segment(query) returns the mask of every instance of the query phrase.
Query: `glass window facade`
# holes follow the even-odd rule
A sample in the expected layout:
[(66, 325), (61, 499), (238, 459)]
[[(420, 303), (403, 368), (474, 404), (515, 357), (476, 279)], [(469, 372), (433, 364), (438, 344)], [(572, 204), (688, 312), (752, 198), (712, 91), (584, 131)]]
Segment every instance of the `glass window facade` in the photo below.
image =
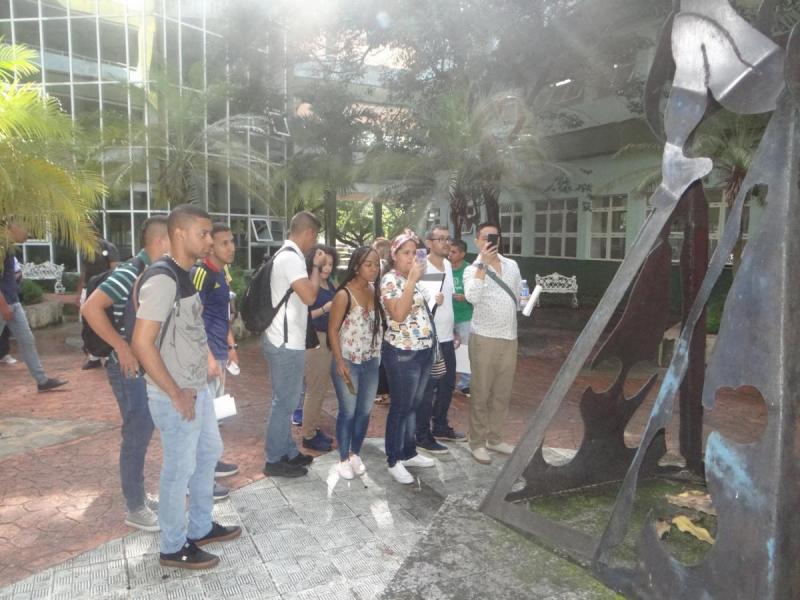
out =
[[(57, 98), (63, 109), (86, 128), (96, 128), (107, 140), (116, 127), (133, 134), (124, 148), (114, 149), (135, 165), (125, 183), (114, 187), (104, 200), (97, 221), (101, 234), (118, 246), (123, 257), (136, 252), (139, 225), (151, 214), (169, 209), (157, 200), (159, 174), (172, 139), (155, 140), (144, 134), (146, 127), (169, 120), (145, 103), (143, 88), (155, 79), (156, 65), (162, 65), (169, 85), (183, 98), (193, 93), (197, 99), (224, 76), (225, 45), (219, 27), (222, 0), (157, 0), (133, 3), (126, 0), (0, 0), (0, 30), (6, 42), (27, 44), (39, 53), (41, 70), (35, 77), (45, 92)], [(247, 269), (256, 266), (269, 245), (281, 245), (285, 222), (286, 194), (253, 190), (241, 181), (250, 177), (224, 170), (225, 157), (208, 154), (208, 142), (203, 142), (198, 160), (193, 160), (193, 198), (217, 219), (237, 227), (238, 263)], [(269, 148), (269, 161), (246, 166), (258, 170), (261, 179), (287, 158), (287, 139), (283, 132), (271, 131), (248, 142), (261, 155)], [(203, 101), (192, 105), (196, 118), (189, 122), (196, 134), (207, 124), (232, 113), (230, 99), (224, 99), (212, 108), (213, 115)], [(75, 253), (50, 245), (50, 259), (65, 263), (68, 271), (78, 269)], [(272, 227), (274, 241), (258, 240), (251, 219), (265, 219), (281, 225)], [(273, 68), (285, 69), (284, 57), (259, 54)], [(281, 106), (264, 106), (267, 111), (284, 114), (286, 90), (282, 90)], [(275, 73), (274, 81), (285, 81), (284, 73)], [(283, 45), (270, 44), (270, 48), (282, 51)]]

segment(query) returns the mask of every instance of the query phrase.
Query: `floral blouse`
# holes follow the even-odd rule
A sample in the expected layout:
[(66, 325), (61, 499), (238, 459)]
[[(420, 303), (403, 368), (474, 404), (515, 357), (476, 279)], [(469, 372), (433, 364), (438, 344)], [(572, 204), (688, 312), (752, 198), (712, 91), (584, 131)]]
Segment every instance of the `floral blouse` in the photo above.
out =
[[(392, 319), (387, 309), (386, 312), (388, 326), (384, 338), (387, 343), (399, 349), (416, 351), (432, 347), (432, 332), (427, 308), (425, 304), (428, 300), (423, 289), (416, 287), (414, 292), (411, 310), (404, 321), (398, 322)], [(386, 300), (400, 298), (408, 280), (395, 270), (391, 270), (382, 277), (380, 290), (382, 302), (386, 308)]]
[(356, 297), (345, 287), (345, 291), (349, 296), (351, 303), (350, 311), (345, 315), (339, 333), (340, 346), (343, 358), (353, 364), (360, 364), (380, 357), (380, 346), (381, 336), (377, 335), (373, 344), (373, 330), (376, 316), (375, 311), (360, 305)]

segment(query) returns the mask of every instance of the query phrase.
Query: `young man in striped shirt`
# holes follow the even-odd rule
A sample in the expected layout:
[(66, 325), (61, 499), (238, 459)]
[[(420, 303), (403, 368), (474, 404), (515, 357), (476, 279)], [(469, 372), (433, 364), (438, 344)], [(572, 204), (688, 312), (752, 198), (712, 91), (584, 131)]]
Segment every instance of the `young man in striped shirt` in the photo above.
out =
[[(140, 236), (141, 250), (132, 260), (120, 264), (108, 278), (100, 284), (83, 305), (81, 313), (95, 332), (114, 349), (107, 363), (107, 375), (120, 409), (122, 420), (122, 440), (120, 452), (120, 478), (128, 512), (125, 521), (127, 525), (147, 531), (159, 531), (158, 517), (148, 505), (144, 487), (144, 466), (146, 451), (153, 433), (154, 425), (149, 412), (145, 380), (139, 373), (139, 364), (125, 338), (123, 319), (124, 310), (136, 279), (146, 266), (170, 251), (166, 216), (160, 215), (148, 218), (143, 224)], [(113, 312), (113, 323), (106, 311), (110, 306)]]

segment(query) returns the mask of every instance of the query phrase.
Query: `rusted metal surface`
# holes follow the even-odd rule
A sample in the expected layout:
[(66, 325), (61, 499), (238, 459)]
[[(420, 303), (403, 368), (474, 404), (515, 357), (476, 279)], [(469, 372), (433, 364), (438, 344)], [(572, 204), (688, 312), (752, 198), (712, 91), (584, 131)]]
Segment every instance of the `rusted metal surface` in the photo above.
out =
[[(683, 0), (672, 18), (670, 37), (676, 70), (665, 116), (665, 142), (661, 185), (649, 201), (654, 209), (593, 315), (566, 360), (523, 437), (480, 508), (489, 515), (542, 538), (595, 569), (598, 576), (630, 595), (646, 598), (800, 598), (800, 576), (795, 568), (800, 556), (800, 525), (794, 514), (800, 504), (797, 459), (797, 393), (800, 371), (792, 354), (800, 341), (800, 239), (799, 146), (800, 52), (796, 26), (785, 51), (743, 20), (724, 0)], [(688, 312), (669, 367), (665, 373), (639, 445), (632, 455), (620, 451), (618, 435), (630, 417), (631, 409), (620, 401), (626, 366), (639, 357), (647, 333), (633, 329), (625, 335), (612, 336), (600, 354), (622, 357), (623, 369), (609, 391), (584, 393), (581, 413), (588, 419), (586, 443), (606, 443), (616, 465), (593, 464), (602, 474), (590, 472), (586, 456), (570, 468), (544, 465), (539, 454), (545, 431), (618, 305), (656, 246), (681, 197), (688, 205), (684, 284)], [(719, 388), (750, 385), (760, 390), (769, 408), (766, 433), (755, 444), (738, 444), (713, 431), (706, 444), (705, 467), (709, 490), (719, 516), (716, 543), (700, 564), (687, 568), (672, 557), (656, 536), (651, 517), (644, 525), (639, 543), (641, 561), (626, 570), (615, 566), (614, 553), (628, 532), (638, 481), (652, 467), (679, 393), (683, 388), (681, 446), (690, 469), (702, 473), (702, 408), (697, 400), (702, 387), (704, 408), (710, 409)], [(705, 112), (709, 92), (724, 107), (741, 113), (774, 112), (706, 272), (701, 239), (707, 232), (701, 185), (689, 186), (711, 170), (709, 159), (685, 157), (683, 147)], [(508, 501), (618, 478), (618, 461), (627, 468), (608, 523), (599, 541), (530, 511), (527, 506)], [(702, 369), (705, 306), (738, 238), (745, 196), (757, 184), (767, 186), (766, 211), (758, 230), (750, 239), (727, 301), (717, 349), (706, 373)], [(635, 322), (634, 311), (616, 329), (623, 332)], [(524, 487), (509, 494), (521, 476)], [(629, 309), (637, 303), (634, 288)]]
[[(608, 389), (598, 392), (589, 387), (583, 393), (580, 405), (584, 434), (580, 448), (570, 462), (562, 466), (549, 465), (543, 458), (541, 445), (521, 477), (525, 480), (524, 488), (510, 493), (505, 500), (514, 501), (606, 482), (622, 480), (635, 453), (635, 449), (626, 447), (623, 434), (631, 418), (656, 383), (657, 375), (653, 374), (641, 389), (630, 398), (626, 398), (623, 388), (630, 370), (641, 360), (655, 356), (667, 325), (669, 314), (669, 286), (671, 254), (665, 231), (638, 276), (629, 296), (627, 305), (621, 319), (592, 361), (593, 367), (607, 360), (617, 358), (620, 363), (619, 372)], [(653, 444), (646, 460), (645, 470), (652, 471), (666, 451), (665, 441), (662, 435), (658, 442)]]

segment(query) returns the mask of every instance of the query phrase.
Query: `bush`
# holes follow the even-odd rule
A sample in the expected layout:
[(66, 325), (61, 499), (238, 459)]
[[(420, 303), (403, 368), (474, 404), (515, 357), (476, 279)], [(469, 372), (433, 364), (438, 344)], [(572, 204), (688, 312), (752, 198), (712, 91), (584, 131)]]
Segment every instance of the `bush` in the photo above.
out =
[(65, 272), (62, 277), (62, 284), (64, 285), (67, 292), (73, 293), (77, 291), (77, 289), (79, 278), (79, 274), (71, 272)]
[(22, 304), (25, 305), (37, 304), (42, 300), (44, 292), (43, 288), (35, 281), (26, 279), (21, 280), (20, 293), (20, 299)]
[(712, 334), (717, 334), (719, 331), (722, 315), (724, 307), (725, 297), (724, 295), (714, 295), (709, 301), (707, 306), (706, 321), (706, 332)]

